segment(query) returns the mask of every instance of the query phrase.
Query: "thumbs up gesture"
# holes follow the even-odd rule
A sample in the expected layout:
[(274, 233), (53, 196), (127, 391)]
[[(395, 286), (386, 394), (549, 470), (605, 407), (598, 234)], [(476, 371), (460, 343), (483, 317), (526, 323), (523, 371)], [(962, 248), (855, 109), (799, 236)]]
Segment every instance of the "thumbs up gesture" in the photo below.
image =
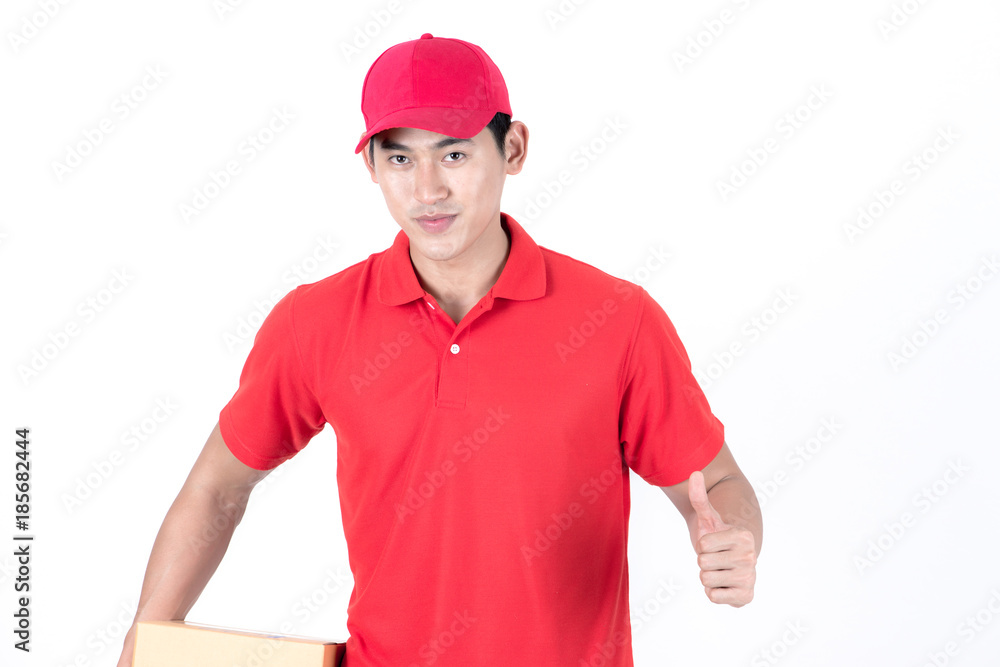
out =
[(695, 470), (689, 478), (688, 490), (689, 500), (696, 516), (691, 526), (691, 535), (701, 573), (700, 578), (709, 599), (715, 603), (740, 607), (752, 601), (755, 581), (756, 552), (754, 534), (746, 528), (727, 524), (708, 498), (703, 473)]

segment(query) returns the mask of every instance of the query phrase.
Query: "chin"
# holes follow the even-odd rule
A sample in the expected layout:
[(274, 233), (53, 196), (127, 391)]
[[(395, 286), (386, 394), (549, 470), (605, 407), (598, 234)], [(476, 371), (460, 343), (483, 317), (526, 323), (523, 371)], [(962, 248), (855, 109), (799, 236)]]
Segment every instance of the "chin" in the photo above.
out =
[(419, 243), (414, 246), (425, 256), (432, 259), (449, 259), (460, 253), (461, 249), (456, 247), (452, 244), (448, 243), (433, 242), (431, 243)]

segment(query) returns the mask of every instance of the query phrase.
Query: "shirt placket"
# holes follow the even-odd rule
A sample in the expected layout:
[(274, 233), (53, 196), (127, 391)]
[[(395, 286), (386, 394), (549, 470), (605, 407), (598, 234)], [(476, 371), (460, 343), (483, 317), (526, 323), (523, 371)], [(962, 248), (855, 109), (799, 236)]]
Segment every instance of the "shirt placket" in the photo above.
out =
[(432, 295), (425, 293), (424, 301), (435, 327), (437, 344), (441, 346), (441, 355), (435, 391), (435, 406), (445, 408), (466, 408), (470, 379), (471, 324), (492, 305), (492, 294), (487, 294), (469, 311), (457, 325), (451, 319), (440, 307)]

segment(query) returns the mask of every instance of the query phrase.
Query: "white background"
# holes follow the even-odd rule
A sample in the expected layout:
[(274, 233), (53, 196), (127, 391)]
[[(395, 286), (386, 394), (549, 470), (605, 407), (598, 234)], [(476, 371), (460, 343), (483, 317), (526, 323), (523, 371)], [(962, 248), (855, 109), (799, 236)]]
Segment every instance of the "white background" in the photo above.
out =
[[(755, 601), (741, 610), (712, 604), (704, 595), (685, 525), (664, 494), (635, 477), (629, 553), (636, 665), (993, 665), (1000, 650), (996, 430), (1000, 278), (997, 117), (1000, 110), (1000, 7), (986, 0), (809, 3), (786, 0), (688, 3), (612, 2), (554, 3), (415, 0), (348, 5), (314, 2), (215, 3), (55, 2), (5, 1), (0, 52), (0, 354), (0, 510), (4, 545), (0, 550), (0, 664), (33, 666), (114, 665), (137, 598), (154, 536), (237, 381), (258, 323), (277, 294), (340, 270), (390, 246), (398, 228), (353, 148), (363, 128), (359, 94), (368, 65), (387, 47), (429, 33), (479, 43), (499, 66), (508, 84), (513, 111), (531, 130), (524, 172), (508, 179), (503, 205), (540, 244), (644, 285), (673, 319), (733, 451), (765, 508)], [(269, 631), (291, 619), (298, 634), (344, 640), (350, 582), (334, 477), (335, 441), (330, 427), (257, 488), (223, 563), (188, 616), (191, 621)], [(13, 430), (31, 427), (32, 653), (14, 651)], [(189, 221), (180, 213), (231, 159), (242, 169)], [(277, 108), (295, 115), (250, 161), (240, 145), (266, 128)], [(162, 424), (152, 420), (158, 399), (176, 406)], [(148, 432), (132, 450), (121, 439), (134, 426)], [(85, 154), (75, 168), (59, 169), (73, 151)], [(570, 181), (557, 195), (551, 184), (565, 169)], [(87, 146), (105, 118), (112, 130)], [(877, 213), (861, 228), (859, 207)], [(740, 183), (723, 198), (719, 183)], [(135, 107), (123, 118), (122, 94)], [(301, 598), (320, 601), (306, 614)]]

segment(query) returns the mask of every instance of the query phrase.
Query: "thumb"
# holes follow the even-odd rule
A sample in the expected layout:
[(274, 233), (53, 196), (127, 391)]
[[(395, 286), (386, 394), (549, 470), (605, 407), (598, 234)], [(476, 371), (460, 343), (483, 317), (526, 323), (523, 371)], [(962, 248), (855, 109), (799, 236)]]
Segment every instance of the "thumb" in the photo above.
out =
[(719, 514), (711, 504), (708, 498), (703, 473), (697, 470), (690, 475), (688, 488), (689, 500), (696, 514), (697, 520), (698, 537), (725, 529), (727, 526)]

